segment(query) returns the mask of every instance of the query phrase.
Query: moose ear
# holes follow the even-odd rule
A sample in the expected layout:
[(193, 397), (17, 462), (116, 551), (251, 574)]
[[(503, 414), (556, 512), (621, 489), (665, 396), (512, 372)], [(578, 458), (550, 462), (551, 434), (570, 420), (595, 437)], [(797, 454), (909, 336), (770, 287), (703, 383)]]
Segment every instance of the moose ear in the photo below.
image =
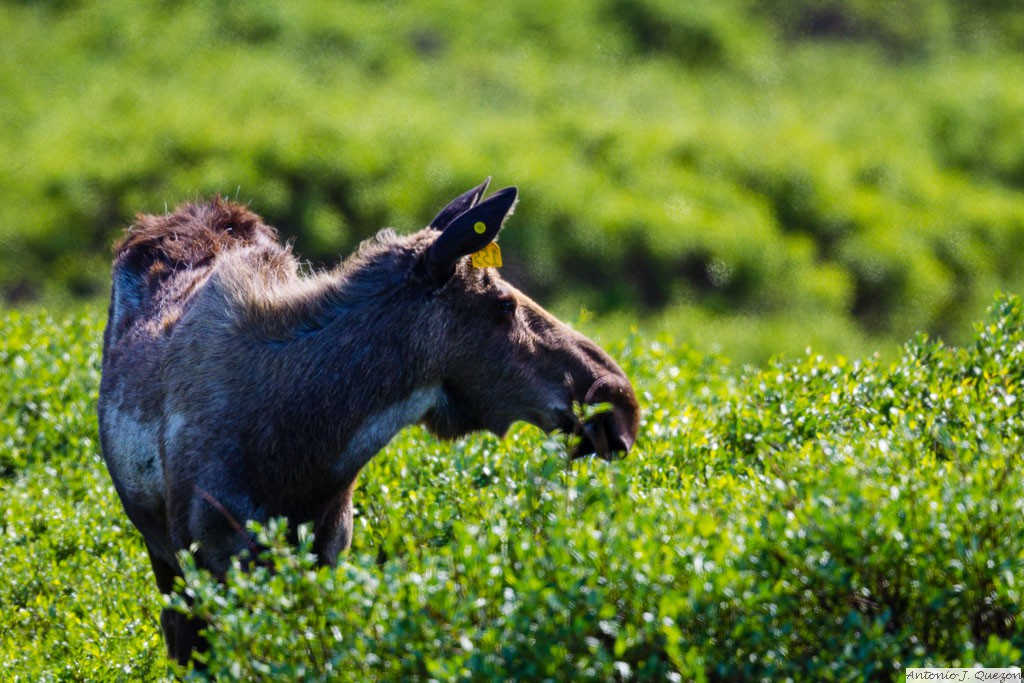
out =
[(496, 238), (506, 219), (511, 213), (517, 198), (517, 187), (509, 187), (497, 192), (485, 200), (460, 214), (444, 229), (425, 254), (425, 264), (431, 277), (436, 284), (441, 284), (447, 281), (454, 272), (459, 259), (480, 250)]
[(455, 198), (444, 208), (435, 217), (429, 224), (430, 228), (443, 231), (454, 219), (467, 210), (478, 204), (492, 179), (488, 176), (481, 184)]

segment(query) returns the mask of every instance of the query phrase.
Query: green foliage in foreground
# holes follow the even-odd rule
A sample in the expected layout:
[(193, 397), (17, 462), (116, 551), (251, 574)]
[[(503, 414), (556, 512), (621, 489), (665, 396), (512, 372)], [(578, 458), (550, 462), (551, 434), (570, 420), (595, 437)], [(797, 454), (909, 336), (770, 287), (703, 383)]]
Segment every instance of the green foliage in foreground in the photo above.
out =
[(167, 671), (158, 634), (159, 603), (141, 539), (124, 514), (99, 455), (95, 409), (99, 380), (101, 318), (96, 312), (57, 322), (46, 315), (4, 312), (0, 316), (0, 584), (0, 678), (4, 681), (137, 681), (157, 678)]
[[(276, 523), (259, 532), (268, 549), (259, 569), (232, 571), (225, 586), (190, 568), (186, 584), (196, 612), (212, 620), (208, 676), (225, 680), (688, 680), (896, 680), (906, 665), (1016, 665), (1024, 658), (1024, 400), (1024, 309), (1017, 298), (1000, 298), (970, 343), (958, 349), (920, 337), (907, 344), (896, 364), (806, 356), (741, 371), (714, 357), (633, 337), (612, 346), (641, 392), (645, 418), (637, 450), (621, 462), (565, 464), (561, 444), (531, 428), (516, 429), (503, 441), (486, 435), (443, 445), (416, 428), (403, 433), (363, 472), (354, 546), (336, 569), (317, 568), (310, 562), (308, 537), (289, 547)], [(97, 454), (93, 411), (97, 379), (98, 316), (63, 322), (13, 313), (0, 321), (0, 396), (4, 397), (0, 444), (4, 477), (0, 482), (0, 669), (5, 680), (134, 680), (168, 675), (155, 617), (160, 605), (138, 537), (122, 514)]]

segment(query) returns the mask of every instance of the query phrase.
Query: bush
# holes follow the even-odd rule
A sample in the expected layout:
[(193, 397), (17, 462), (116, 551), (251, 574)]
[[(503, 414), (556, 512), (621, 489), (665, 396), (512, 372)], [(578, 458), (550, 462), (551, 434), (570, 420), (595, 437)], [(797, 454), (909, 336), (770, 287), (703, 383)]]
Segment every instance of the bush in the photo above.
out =
[(4, 415), (0, 423), (0, 535), (5, 549), (0, 557), (0, 668), (6, 681), (104, 680), (109, 681), (153, 680), (167, 672), (158, 631), (159, 594), (154, 591), (141, 539), (126, 518), (99, 456), (95, 407), (98, 388), (100, 316), (95, 311), (57, 321), (42, 313), (0, 313), (0, 404)]
[[(970, 342), (958, 348), (918, 335), (895, 362), (804, 355), (744, 369), (671, 343), (630, 336), (611, 347), (638, 388), (644, 413), (636, 452), (613, 464), (587, 461), (566, 465), (562, 443), (523, 426), (503, 440), (484, 435), (445, 445), (417, 429), (407, 430), (366, 467), (358, 496), (354, 546), (334, 570), (313, 565), (308, 532), (292, 547), (277, 522), (260, 531), (266, 552), (263, 564), (246, 572), (241, 561), (222, 585), (187, 563), (185, 587), (196, 611), (211, 622), (208, 669), (192, 678), (307, 680), (608, 679), (655, 680), (897, 679), (905, 666), (1013, 665), (1024, 656), (1020, 577), (1024, 575), (1024, 506), (1020, 455), (1024, 421), (1019, 389), (1024, 379), (1024, 310), (1019, 298), (1000, 297)], [(0, 391), (7, 417), (0, 423), (0, 537), (0, 665), (7, 681), (146, 680), (172, 675), (158, 629), (159, 600), (139, 534), (128, 524), (98, 453), (95, 417), (101, 314), (94, 309), (59, 322), (42, 313), (7, 313), (0, 317)]]
[[(280, 10), (195, 2), (140, 7), (123, 2), (10, 3), (0, 8), (4, 31), (0, 156), (0, 296), (9, 303), (102, 297), (108, 286), (109, 245), (137, 212), (158, 213), (194, 197), (219, 193), (251, 203), (316, 265), (331, 262), (381, 226), (415, 230), (448, 198), (494, 173), (496, 183), (523, 185), (521, 212), (506, 236), (508, 270), (540, 299), (584, 301), (600, 314), (677, 318), (729, 313), (777, 326), (784, 317), (821, 320), (867, 337), (900, 340), (920, 329), (961, 343), (996, 287), (1015, 291), (1022, 281), (1020, 188), (1024, 148), (1019, 130), (1021, 60), (1009, 3), (914, 2), (910, 11), (871, 1), (762, 3), (573, 1), (554, 5), (529, 2), (506, 6), (430, 2), (387, 7), (315, 2)], [(850, 335), (822, 332), (836, 351), (861, 353), (864, 348), (840, 343)]]
[[(288, 546), (279, 523), (258, 531), (266, 549), (256, 570), (237, 562), (223, 586), (194, 567), (186, 553), (186, 590), (194, 605), (177, 607), (211, 621), (207, 676), (227, 680), (477, 680), (481, 679), (580, 680), (894, 680), (906, 666), (1012, 666), (1024, 655), (1020, 578), (1024, 573), (1024, 508), (1019, 457), (1024, 428), (1018, 389), (1024, 377), (1024, 309), (1016, 298), (1000, 298), (970, 345), (955, 349), (921, 336), (906, 345), (899, 361), (885, 368), (878, 360), (828, 360), (811, 354), (735, 374), (721, 360), (633, 338), (617, 349), (644, 396), (644, 419), (638, 452), (612, 466), (592, 461), (566, 468), (557, 443), (520, 431), (504, 442), (483, 438), (446, 448), (422, 446), (419, 432), (402, 436), (364, 473), (354, 550), (334, 569), (315, 567), (308, 532), (297, 547)], [(525, 461), (514, 453), (525, 449), (536, 454)]]

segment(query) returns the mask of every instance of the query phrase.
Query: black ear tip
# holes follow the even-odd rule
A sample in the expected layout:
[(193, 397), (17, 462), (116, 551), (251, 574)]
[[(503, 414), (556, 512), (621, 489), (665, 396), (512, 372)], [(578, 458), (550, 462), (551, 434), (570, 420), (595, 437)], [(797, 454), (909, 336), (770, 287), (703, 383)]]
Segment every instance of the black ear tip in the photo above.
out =
[(515, 186), (511, 186), (502, 189), (494, 193), (481, 202), (478, 206), (482, 215), (486, 216), (485, 222), (489, 224), (494, 223), (496, 228), (500, 228), (503, 221), (510, 215), (517, 200), (518, 190)]
[(492, 179), (492, 176), (488, 176), (473, 190), (477, 202), (481, 199), (483, 195), (486, 191), (489, 186)]
[(510, 186), (496, 192), (488, 198), (488, 201), (493, 201), (496, 203), (506, 203), (510, 205), (516, 201), (518, 194), (518, 188), (515, 186)]
[(431, 228), (443, 231), (450, 223), (462, 213), (478, 204), (486, 191), (491, 180), (489, 175), (481, 184), (463, 193), (454, 199), (438, 213), (428, 226)]

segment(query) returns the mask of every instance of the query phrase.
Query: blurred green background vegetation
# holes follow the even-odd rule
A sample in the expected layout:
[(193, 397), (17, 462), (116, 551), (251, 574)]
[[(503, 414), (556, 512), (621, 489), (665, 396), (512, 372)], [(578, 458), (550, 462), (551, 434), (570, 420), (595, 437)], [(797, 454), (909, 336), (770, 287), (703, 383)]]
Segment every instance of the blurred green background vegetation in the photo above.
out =
[(958, 343), (998, 290), (1020, 291), (1024, 273), (1024, 4), (1020, 0), (950, 1), (808, 0), (566, 0), (560, 3), (392, 2), (54, 2), (0, 4), (0, 296), (7, 307), (105, 298), (112, 241), (137, 212), (162, 212), (183, 201), (217, 193), (250, 203), (315, 265), (331, 263), (380, 227), (421, 228), (445, 200), (493, 173), (495, 185), (518, 184), (523, 198), (515, 221), (502, 237), (508, 276), (561, 315), (578, 318), (582, 306), (598, 314), (592, 327), (635, 325), (743, 359), (812, 347), (825, 352), (858, 353), (923, 330)]

